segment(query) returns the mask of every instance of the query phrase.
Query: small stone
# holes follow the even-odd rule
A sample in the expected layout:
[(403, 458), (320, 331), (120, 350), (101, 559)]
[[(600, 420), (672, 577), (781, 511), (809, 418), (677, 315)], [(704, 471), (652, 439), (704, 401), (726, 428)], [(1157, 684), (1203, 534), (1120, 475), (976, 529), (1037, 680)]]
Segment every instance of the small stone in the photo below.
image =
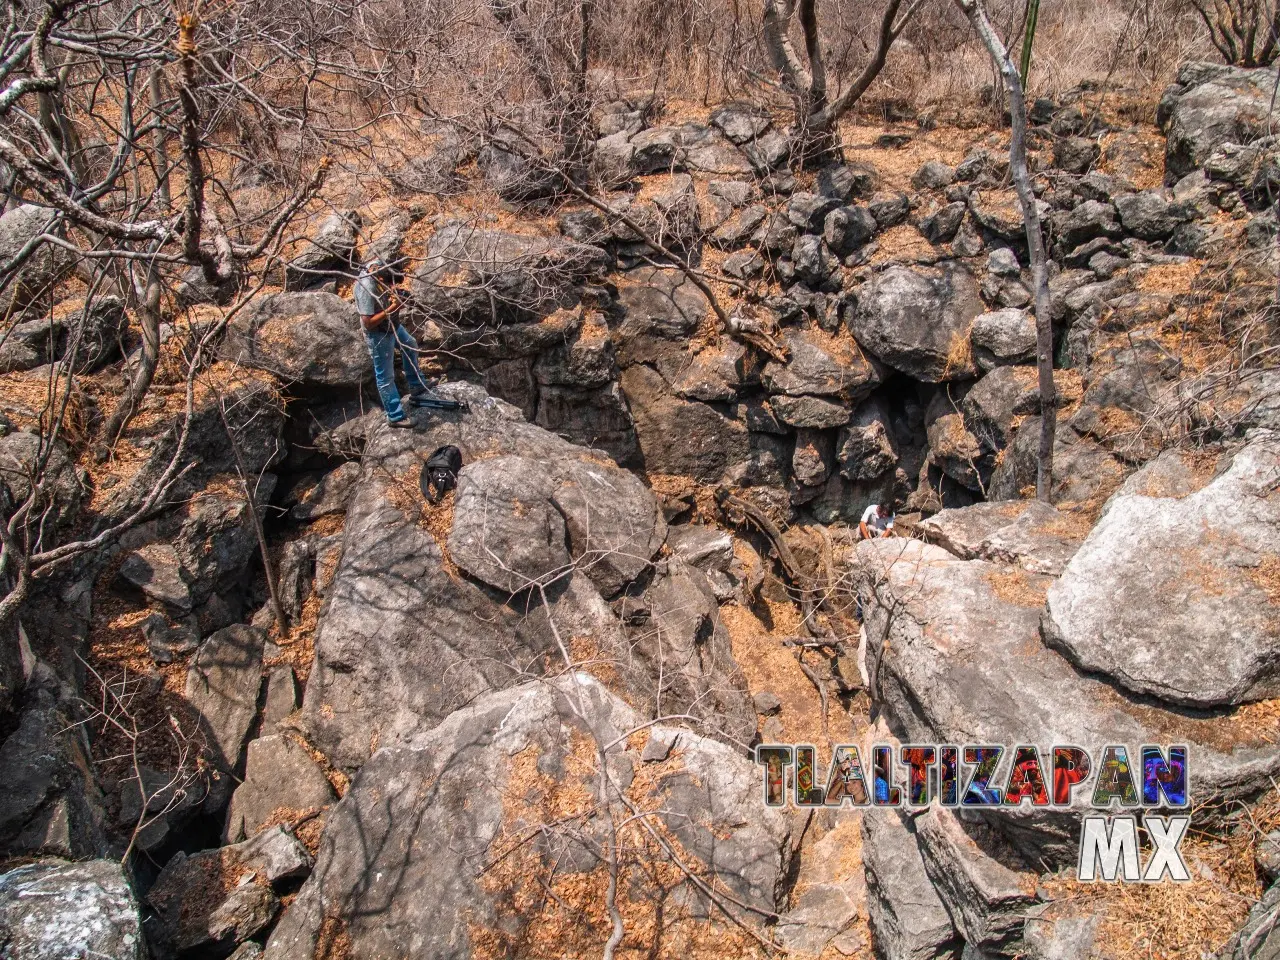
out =
[(652, 731), (641, 754), (642, 762), (651, 763), (664, 762), (670, 754), (674, 746), (676, 738), (672, 736), (664, 736)]
[(1069, 173), (1085, 174), (1099, 158), (1101, 151), (1096, 141), (1080, 137), (1068, 137), (1057, 142), (1054, 147), (1054, 162), (1057, 167)]
[(905, 221), (910, 211), (910, 200), (906, 194), (878, 194), (874, 196), (868, 205), (868, 210), (881, 229), (886, 229)]
[(753, 696), (753, 704), (758, 715), (772, 717), (780, 713), (782, 706), (780, 698), (774, 693), (770, 691), (763, 691)]
[(753, 186), (747, 182), (734, 180), (730, 181), (716, 180), (710, 182), (708, 186), (708, 192), (711, 196), (721, 198), (735, 207), (744, 206), (750, 199), (753, 193)]
[(764, 261), (756, 251), (744, 250), (729, 255), (721, 264), (721, 268), (724, 273), (739, 280), (749, 280), (759, 275), (766, 265)]
[(173, 625), (166, 616), (158, 612), (154, 612), (145, 618), (139, 626), (152, 657), (157, 664), (167, 664), (194, 651), (199, 646), (199, 636), (198, 631), (188, 618)]
[(871, 173), (853, 168), (847, 165), (838, 166), (825, 168), (819, 172), (817, 179), (817, 188), (820, 195), (834, 198), (846, 203), (854, 198), (870, 195), (875, 180)]
[(921, 190), (936, 190), (944, 188), (954, 182), (955, 176), (954, 170), (939, 161), (931, 160), (922, 165), (913, 176), (911, 182), (912, 186)]
[(1013, 251), (1004, 247), (991, 250), (987, 262), (987, 268), (989, 272), (999, 276), (1015, 277), (1020, 275), (1021, 267), (1017, 258)]
[(968, 208), (964, 202), (954, 202), (943, 207), (933, 214), (920, 222), (921, 233), (929, 240), (934, 243), (944, 243), (953, 239), (956, 234)]
[(166, 544), (151, 544), (138, 549), (128, 556), (120, 568), (118, 576), (125, 583), (140, 590), (146, 597), (180, 613), (189, 613), (192, 607), (192, 600), (189, 587), (182, 574), (181, 564), (173, 546)]
[(885, 133), (878, 136), (873, 143), (874, 148), (879, 149), (899, 149), (905, 146), (913, 140), (912, 136), (908, 134), (898, 133)]
[(1280, 830), (1273, 830), (1262, 838), (1259, 842), (1255, 852), (1255, 859), (1258, 870), (1267, 883), (1274, 883), (1280, 876)]
[(280, 907), (280, 902), (268, 887), (259, 885), (250, 881), (235, 889), (221, 905), (209, 915), (209, 933), (211, 938), (217, 941), (231, 940), (236, 943), (244, 941), (266, 928), (274, 918)]

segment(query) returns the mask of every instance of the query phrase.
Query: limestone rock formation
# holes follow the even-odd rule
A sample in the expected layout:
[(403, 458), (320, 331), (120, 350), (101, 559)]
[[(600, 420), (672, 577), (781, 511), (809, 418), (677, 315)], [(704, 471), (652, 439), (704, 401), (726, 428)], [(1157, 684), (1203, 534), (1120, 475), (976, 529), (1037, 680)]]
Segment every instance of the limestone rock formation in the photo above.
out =
[[(270, 938), (265, 955), (272, 960), (311, 958), (322, 944), (339, 933), (357, 956), (432, 954), (468, 957), (546, 936), (535, 915), (510, 897), (533, 876), (543, 876), (553, 889), (564, 875), (595, 904), (604, 891), (608, 873), (586, 838), (605, 836), (609, 817), (626, 816), (629, 809), (656, 810), (653, 829), (680, 845), (687, 867), (706, 880), (700, 883), (673, 874), (673, 887), (659, 894), (638, 871), (618, 896), (638, 905), (660, 897), (687, 920), (722, 931), (724, 922), (703, 894), (705, 882), (733, 896), (727, 906), (746, 924), (776, 910), (790, 858), (789, 827), (784, 814), (760, 807), (756, 767), (727, 747), (686, 730), (652, 727), (646, 735), (676, 741), (679, 750), (648, 766), (624, 736), (640, 722), (638, 716), (587, 674), (573, 673), (553, 682), (538, 681), (487, 694), (403, 745), (382, 749), (366, 763), (342, 802), (330, 813), (316, 868)], [(563, 831), (547, 817), (551, 809), (573, 814), (577, 828)], [(598, 925), (583, 930), (575, 923), (557, 937), (603, 936)], [(546, 822), (545, 839), (526, 844), (520, 838)], [(602, 757), (610, 786), (601, 788), (597, 759)]]
[(1270, 578), (1275, 575), (1270, 547), (1280, 539), (1280, 443), (1270, 437), (1251, 441), (1233, 457), (1230, 468), (1203, 488), (1180, 498), (1118, 494), (1048, 594), (1045, 637), (1082, 669), (1104, 673), (1129, 690), (1187, 706), (1221, 707), (1280, 695), (1280, 610)]

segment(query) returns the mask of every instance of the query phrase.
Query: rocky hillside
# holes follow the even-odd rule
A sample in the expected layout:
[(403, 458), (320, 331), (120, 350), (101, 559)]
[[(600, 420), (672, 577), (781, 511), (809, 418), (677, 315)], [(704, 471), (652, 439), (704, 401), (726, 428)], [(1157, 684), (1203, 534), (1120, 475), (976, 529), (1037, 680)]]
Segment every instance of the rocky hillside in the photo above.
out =
[[(32, 556), (76, 538), (96, 544), (37, 576), (0, 649), (0, 956), (273, 960), (630, 955), (942, 958), (1268, 957), (1280, 950), (1280, 746), (1280, 368), (1275, 367), (1278, 157), (1268, 118), (1277, 72), (1187, 63), (1157, 106), (1096, 110), (1082, 97), (1034, 103), (1030, 157), (1049, 249), (1058, 411), (1051, 503), (1034, 499), (1041, 409), (1025, 224), (1009, 181), (1007, 132), (924, 125), (848, 129), (842, 155), (816, 168), (791, 168), (792, 131), (764, 110), (736, 102), (664, 125), (658, 105), (637, 96), (603, 110), (593, 156), (603, 193), (567, 197), (509, 146), (430, 127), (414, 160), (359, 197), (338, 179), (311, 205), (284, 261), (218, 287), (194, 266), (165, 312), (156, 383), (112, 450), (93, 436), (143, 358), (137, 324), (117, 299), (93, 302), (49, 244), (3, 289), (0, 387), (0, 507), (34, 503)], [(824, 765), (834, 744), (1188, 744), (1194, 817), (1189, 884), (1085, 885), (1073, 880), (1083, 802), (1067, 808), (803, 810), (765, 806), (758, 743), (813, 743)], [(411, 298), (405, 317), (461, 411), (415, 410), (412, 431), (386, 426), (350, 289), (354, 268), (373, 253), (395, 266)], [(42, 209), (25, 203), (0, 217), (0, 263), (43, 235)], [(463, 452), (457, 487), (436, 503), (425, 494), (424, 462), (447, 443)], [(856, 522), (870, 503), (898, 503), (897, 537), (860, 543)]]

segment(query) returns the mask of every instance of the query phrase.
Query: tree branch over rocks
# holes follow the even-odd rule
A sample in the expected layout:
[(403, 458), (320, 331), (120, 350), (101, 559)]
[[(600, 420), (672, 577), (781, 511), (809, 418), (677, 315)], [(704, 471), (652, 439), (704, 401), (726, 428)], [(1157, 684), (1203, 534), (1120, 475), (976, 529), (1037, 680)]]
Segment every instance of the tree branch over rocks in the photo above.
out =
[(955, 0), (985, 46), (1005, 85), (1011, 119), (1010, 170), (1024, 220), (1035, 306), (1037, 338), (1036, 347), (1041, 422), (1038, 452), (1036, 490), (1038, 500), (1049, 502), (1052, 490), (1053, 457), (1057, 420), (1056, 390), (1053, 377), (1053, 331), (1048, 279), (1047, 257), (1039, 213), (1027, 163), (1026, 144), (1027, 113), (1023, 88), (1018, 68), (990, 22), (980, 0)]

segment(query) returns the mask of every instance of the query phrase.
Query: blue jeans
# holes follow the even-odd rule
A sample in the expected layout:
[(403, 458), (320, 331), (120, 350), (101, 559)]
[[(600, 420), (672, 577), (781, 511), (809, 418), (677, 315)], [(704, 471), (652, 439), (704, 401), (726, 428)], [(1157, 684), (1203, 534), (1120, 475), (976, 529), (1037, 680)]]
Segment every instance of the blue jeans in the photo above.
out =
[(395, 381), (394, 359), (396, 347), (399, 347), (404, 375), (411, 394), (427, 391), (429, 386), (419, 370), (417, 342), (401, 324), (387, 320), (380, 331), (365, 331), (366, 341), (372, 360), (376, 384), (381, 401), (389, 421), (398, 422), (406, 417)]

